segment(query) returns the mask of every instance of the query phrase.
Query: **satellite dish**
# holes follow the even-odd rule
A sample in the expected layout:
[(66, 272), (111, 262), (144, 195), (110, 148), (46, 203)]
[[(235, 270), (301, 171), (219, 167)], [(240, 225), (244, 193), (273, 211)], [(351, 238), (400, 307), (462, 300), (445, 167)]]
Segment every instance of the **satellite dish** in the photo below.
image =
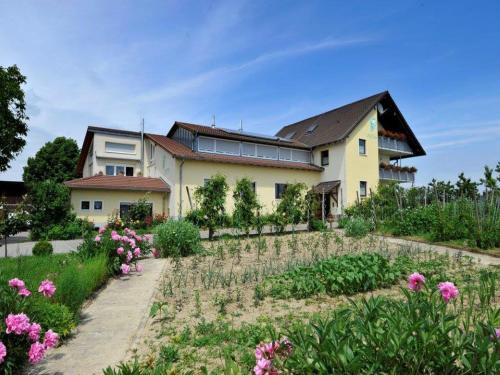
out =
[(383, 114), (385, 111), (384, 107), (380, 102), (378, 103), (377, 104), (377, 109), (379, 114)]

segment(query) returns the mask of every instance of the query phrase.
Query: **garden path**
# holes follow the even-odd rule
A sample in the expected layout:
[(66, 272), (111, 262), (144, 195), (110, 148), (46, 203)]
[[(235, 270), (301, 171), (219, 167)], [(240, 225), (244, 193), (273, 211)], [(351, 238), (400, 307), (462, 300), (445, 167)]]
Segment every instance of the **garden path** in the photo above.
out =
[(162, 273), (167, 263), (166, 259), (154, 259), (150, 258), (141, 262), (144, 266), (144, 271), (140, 274), (134, 273), (129, 276), (112, 279), (109, 283), (82, 312), (82, 320), (78, 326), (76, 335), (62, 346), (48, 353), (46, 359), (29, 370), (28, 375), (79, 375), (102, 374), (102, 369), (108, 366), (115, 366), (126, 357), (127, 352), (148, 320), (150, 306)]
[(500, 265), (500, 257), (490, 256), (489, 255), (462, 250), (457, 249), (439, 245), (430, 244), (398, 238), (381, 236), (385, 240), (390, 243), (401, 245), (408, 245), (417, 246), (421, 248), (421, 249), (434, 251), (441, 254), (447, 254), (454, 255), (458, 254), (470, 256), (481, 264), (486, 265)]

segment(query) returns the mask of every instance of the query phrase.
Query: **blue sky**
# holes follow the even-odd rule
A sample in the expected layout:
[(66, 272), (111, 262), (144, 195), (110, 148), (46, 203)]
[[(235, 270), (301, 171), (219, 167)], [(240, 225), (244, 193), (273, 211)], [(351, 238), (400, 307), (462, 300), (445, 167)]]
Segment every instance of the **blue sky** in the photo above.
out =
[(462, 171), (474, 178), (480, 178), (484, 164), (494, 165), (500, 158), (500, 27), (498, 21), (500, 2), (466, 1), (246, 1), (242, 0), (218, 1), (12, 1), (0, 0), (0, 66), (17, 64), (28, 79), (26, 87), (30, 129), (27, 146), (8, 171), (0, 174), (0, 180), (20, 180), (27, 157), (32, 155), (47, 141), (61, 135), (72, 137), (81, 144), (87, 125), (96, 125), (138, 130), (140, 121), (144, 116), (147, 132), (166, 133), (174, 120), (209, 124), (214, 113), (219, 126), (237, 128), (242, 119), (245, 130), (273, 134), (282, 126), (386, 89), (390, 92), (427, 152), (428, 156), (406, 160), (418, 168), (417, 184), (427, 183), (431, 178), (454, 179)]

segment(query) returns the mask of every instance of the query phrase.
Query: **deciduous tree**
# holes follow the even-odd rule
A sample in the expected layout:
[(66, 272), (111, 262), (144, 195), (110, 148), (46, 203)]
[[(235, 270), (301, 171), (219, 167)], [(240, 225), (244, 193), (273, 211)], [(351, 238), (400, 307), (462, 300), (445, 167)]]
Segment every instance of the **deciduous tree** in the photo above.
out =
[(195, 196), (199, 204), (207, 226), (209, 230), (209, 239), (212, 240), (215, 229), (221, 226), (224, 220), (226, 196), (228, 187), (225, 177), (222, 175), (218, 174), (213, 176), (208, 180), (207, 180), (203, 186), (199, 186), (195, 191)]

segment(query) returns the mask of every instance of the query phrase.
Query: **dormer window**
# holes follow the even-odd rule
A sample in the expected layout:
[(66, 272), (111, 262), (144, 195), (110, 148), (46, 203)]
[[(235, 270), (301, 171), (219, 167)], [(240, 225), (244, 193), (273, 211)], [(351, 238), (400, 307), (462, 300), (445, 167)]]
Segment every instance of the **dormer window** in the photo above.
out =
[(315, 123), (315, 124), (310, 125), (307, 129), (305, 133), (306, 135), (311, 134), (313, 133), (318, 126), (319, 125)]

